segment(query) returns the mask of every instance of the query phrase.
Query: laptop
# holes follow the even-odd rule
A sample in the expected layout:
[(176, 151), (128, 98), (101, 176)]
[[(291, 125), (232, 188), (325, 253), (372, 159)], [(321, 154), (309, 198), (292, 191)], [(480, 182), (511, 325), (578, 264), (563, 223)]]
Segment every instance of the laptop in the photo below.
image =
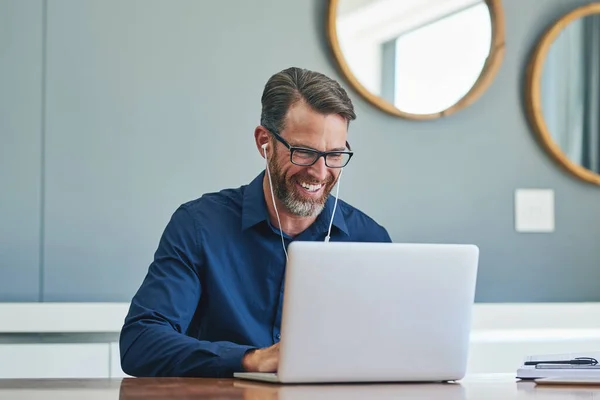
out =
[(440, 382), (461, 380), (466, 373), (470, 331), (480, 249), (476, 245), (461, 244), (358, 243), (350, 242), (295, 242), (289, 244), (285, 279), (282, 315), (279, 365), (276, 373), (239, 372), (234, 374), (235, 378), (277, 383), (395, 382)]

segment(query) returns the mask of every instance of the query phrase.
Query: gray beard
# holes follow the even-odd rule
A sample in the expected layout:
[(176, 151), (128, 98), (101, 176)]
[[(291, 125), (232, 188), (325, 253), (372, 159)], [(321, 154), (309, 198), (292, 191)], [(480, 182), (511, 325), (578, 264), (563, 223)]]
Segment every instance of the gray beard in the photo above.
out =
[(317, 217), (323, 210), (330, 193), (328, 193), (321, 199), (317, 201), (306, 201), (297, 197), (295, 190), (288, 190), (287, 184), (278, 166), (270, 162), (270, 167), (272, 178), (272, 182), (274, 193), (277, 198), (287, 209), (292, 214), (299, 217)]
[(279, 199), (290, 212), (295, 215), (301, 217), (315, 217), (319, 215), (324, 208), (324, 204), (308, 202), (293, 198), (293, 195), (288, 192), (284, 196), (280, 196), (282, 193), (276, 194)]

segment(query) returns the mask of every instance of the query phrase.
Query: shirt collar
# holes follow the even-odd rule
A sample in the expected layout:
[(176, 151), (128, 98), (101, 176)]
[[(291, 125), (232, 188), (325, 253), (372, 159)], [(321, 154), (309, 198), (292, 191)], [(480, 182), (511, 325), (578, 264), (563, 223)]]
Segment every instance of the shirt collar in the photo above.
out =
[[(265, 174), (264, 169), (251, 183), (246, 186), (243, 194), (242, 217), (242, 230), (245, 230), (263, 221), (268, 221), (268, 213), (263, 190), (263, 181)], [(323, 210), (313, 225), (316, 232), (320, 232), (327, 233), (335, 201), (335, 197), (330, 195)], [(340, 206), (341, 205), (339, 199), (332, 225), (339, 229), (347, 235), (349, 235), (347, 224)]]
[[(314, 223), (316, 232), (320, 232), (327, 233), (329, 228), (333, 211), (335, 201), (335, 197), (332, 195), (330, 195), (327, 200), (324, 208)], [(349, 233), (345, 218), (341, 209), (340, 199), (338, 200), (333, 221), (333, 226), (339, 229), (347, 235), (349, 235)]]

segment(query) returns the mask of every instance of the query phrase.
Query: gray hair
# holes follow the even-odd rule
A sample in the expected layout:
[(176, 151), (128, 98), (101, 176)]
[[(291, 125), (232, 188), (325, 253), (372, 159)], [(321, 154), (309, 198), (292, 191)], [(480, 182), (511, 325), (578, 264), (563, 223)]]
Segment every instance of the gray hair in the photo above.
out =
[(290, 106), (303, 99), (313, 110), (323, 114), (338, 114), (345, 118), (349, 126), (350, 121), (356, 119), (353, 104), (346, 91), (341, 87), (339, 83), (323, 74), (305, 69), (293, 67), (277, 73), (270, 78), (265, 86), (261, 100), (262, 104), (261, 125), (280, 134), (285, 127), (285, 117)]

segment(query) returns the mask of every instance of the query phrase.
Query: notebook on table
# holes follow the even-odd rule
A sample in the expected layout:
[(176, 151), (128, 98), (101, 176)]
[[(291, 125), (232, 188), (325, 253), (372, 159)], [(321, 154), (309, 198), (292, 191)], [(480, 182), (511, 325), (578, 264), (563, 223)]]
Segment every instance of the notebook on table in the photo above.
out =
[(521, 379), (528, 379), (561, 378), (567, 378), (575, 380), (579, 378), (596, 379), (600, 379), (600, 364), (597, 362), (600, 357), (600, 352), (588, 352), (585, 353), (550, 354), (527, 357), (517, 371), (516, 378)]

